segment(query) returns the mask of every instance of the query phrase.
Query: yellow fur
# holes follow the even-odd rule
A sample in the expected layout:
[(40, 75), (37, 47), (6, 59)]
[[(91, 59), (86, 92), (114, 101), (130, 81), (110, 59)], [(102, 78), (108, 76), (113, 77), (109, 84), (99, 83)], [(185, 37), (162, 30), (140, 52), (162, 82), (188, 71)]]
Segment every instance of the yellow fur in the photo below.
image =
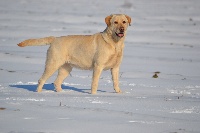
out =
[[(119, 72), (119, 68), (123, 55), (124, 41), (128, 25), (131, 23), (131, 19), (129, 16), (121, 14), (117, 14), (115, 15), (111, 15), (105, 18), (105, 22), (107, 23), (107, 27), (102, 33), (98, 33), (91, 35), (77, 35), (57, 37), (49, 37), (37, 39), (32, 39), (26, 40), (18, 44), (19, 47), (42, 45), (46, 45), (49, 44), (50, 46), (48, 50), (47, 55), (45, 70), (42, 76), (38, 82), (38, 86), (37, 91), (40, 92), (42, 91), (42, 88), (47, 79), (58, 69), (58, 76), (54, 83), (57, 92), (62, 90), (61, 85), (64, 79), (68, 76), (74, 66), (81, 69), (93, 70), (93, 75), (91, 89), (91, 93), (94, 94), (96, 93), (98, 85), (98, 81), (102, 70), (106, 70), (110, 69), (111, 70), (114, 88), (117, 93), (121, 92), (119, 85), (118, 76)], [(121, 38), (118, 34), (122, 34)]]

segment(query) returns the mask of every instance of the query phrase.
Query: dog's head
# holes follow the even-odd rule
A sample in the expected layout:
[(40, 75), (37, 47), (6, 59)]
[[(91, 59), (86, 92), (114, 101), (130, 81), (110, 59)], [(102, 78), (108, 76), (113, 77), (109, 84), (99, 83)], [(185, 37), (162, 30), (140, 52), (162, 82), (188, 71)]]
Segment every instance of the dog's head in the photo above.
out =
[(122, 14), (112, 14), (114, 15), (107, 16), (105, 19), (106, 25), (107, 23), (107, 28), (109, 28), (112, 33), (111, 33), (113, 38), (117, 39), (118, 40), (124, 37), (126, 33), (127, 27), (131, 25), (131, 18), (129, 16)]

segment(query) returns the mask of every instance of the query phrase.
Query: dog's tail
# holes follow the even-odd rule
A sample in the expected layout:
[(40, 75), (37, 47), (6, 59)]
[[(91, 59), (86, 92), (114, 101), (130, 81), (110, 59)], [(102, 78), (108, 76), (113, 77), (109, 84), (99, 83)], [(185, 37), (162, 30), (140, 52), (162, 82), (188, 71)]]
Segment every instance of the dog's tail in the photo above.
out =
[(51, 36), (49, 37), (42, 38), (36, 39), (29, 39), (22, 42), (18, 44), (19, 47), (32, 46), (38, 46), (45, 45), (49, 45), (57, 38), (52, 36)]

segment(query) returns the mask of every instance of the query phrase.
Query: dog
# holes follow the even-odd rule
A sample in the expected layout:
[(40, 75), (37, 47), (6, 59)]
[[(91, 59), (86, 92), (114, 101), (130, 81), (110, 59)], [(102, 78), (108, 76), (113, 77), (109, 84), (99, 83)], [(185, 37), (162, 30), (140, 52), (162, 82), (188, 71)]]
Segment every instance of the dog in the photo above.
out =
[(93, 70), (93, 74), (91, 88), (91, 94), (96, 94), (97, 91), (99, 78), (103, 70), (107, 70), (110, 69), (111, 71), (114, 89), (117, 94), (122, 92), (119, 87), (119, 69), (122, 59), (123, 55), (124, 43), (125, 38), (127, 29), (131, 24), (131, 19), (128, 15), (122, 14), (113, 14), (106, 17), (105, 22), (107, 25), (106, 29), (102, 32), (91, 35), (73, 35), (57, 37), (52, 36), (43, 38), (35, 39), (29, 39), (22, 42), (17, 45), (20, 47), (31, 46), (50, 45), (49, 50), (48, 48), (47, 54), (44, 73), (38, 82), (37, 92), (41, 92), (44, 84), (49, 77), (56, 71), (58, 70), (58, 75), (54, 83), (55, 89), (58, 92), (62, 91), (61, 85), (64, 80), (71, 72), (73, 67), (78, 68), (85, 70)]

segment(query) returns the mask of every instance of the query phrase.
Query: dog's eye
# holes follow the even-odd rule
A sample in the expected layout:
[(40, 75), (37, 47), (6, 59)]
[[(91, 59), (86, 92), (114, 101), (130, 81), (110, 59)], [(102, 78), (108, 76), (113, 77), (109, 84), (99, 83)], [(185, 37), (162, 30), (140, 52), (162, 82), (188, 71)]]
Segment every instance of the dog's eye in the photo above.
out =
[(118, 24), (117, 20), (116, 22), (115, 20), (114, 24)]
[(126, 21), (123, 21), (123, 24), (126, 24)]

